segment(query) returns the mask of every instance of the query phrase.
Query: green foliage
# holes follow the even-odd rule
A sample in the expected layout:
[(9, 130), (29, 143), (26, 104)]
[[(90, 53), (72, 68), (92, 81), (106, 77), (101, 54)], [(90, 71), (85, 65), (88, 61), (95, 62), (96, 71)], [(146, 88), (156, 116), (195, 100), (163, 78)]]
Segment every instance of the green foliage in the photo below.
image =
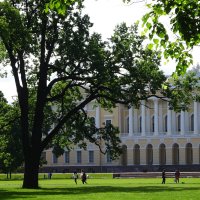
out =
[(22, 165), (23, 160), (22, 145), (21, 138), (21, 134), (19, 126), (19, 120), (17, 110), (18, 109), (13, 106), (15, 105), (9, 105), (3, 95), (1, 91), (0, 94), (0, 170), (4, 172), (9, 173), (15, 170), (20, 166)]
[(3, 42), (5, 46), (10, 47), (11, 44), (7, 41), (13, 41), (12, 44), (12, 51), (17, 52), (17, 50), (24, 48), (26, 48), (26, 44), (28, 43), (28, 37), (27, 32), (21, 19), (19, 11), (13, 7), (12, 8), (8, 2), (0, 2), (1, 7), (0, 10), (0, 31), (1, 33), (0, 42), (2, 41)]
[(76, 2), (80, 2), (79, 3), (83, 1), (81, 0), (51, 0), (50, 2), (46, 4), (45, 11), (47, 14), (49, 11), (50, 10), (55, 10), (59, 13), (58, 14), (64, 15), (71, 5), (72, 5)]
[(177, 77), (169, 78), (165, 85), (166, 85), (165, 91), (167, 96), (170, 98), (170, 107), (178, 112), (179, 112), (182, 110), (188, 110), (191, 104), (191, 102), (196, 101), (200, 101), (200, 94), (199, 73), (193, 72), (195, 71), (191, 71), (186, 74), (182, 76)]
[[(147, 5), (150, 10), (147, 14), (144, 15), (142, 19), (144, 30), (143, 34), (148, 35), (152, 42), (148, 45), (148, 49), (161, 48), (164, 58), (167, 59), (171, 58), (175, 60), (177, 64), (176, 67), (176, 72), (173, 73), (172, 78), (170, 78), (163, 88), (165, 90), (165, 95), (171, 98), (170, 103), (172, 108), (173, 108), (177, 111), (189, 109), (187, 108), (192, 100), (199, 101), (199, 74), (191, 73), (186, 74), (187, 68), (193, 63), (192, 56), (190, 52), (192, 48), (200, 43), (199, 25), (200, 23), (200, 7), (199, 0), (189, 1), (191, 0), (156, 0)], [(170, 24), (171, 31), (167, 30), (169, 28), (162, 22), (162, 17), (168, 17)], [(175, 38), (170, 37), (172, 31), (173, 35), (174, 33)], [(123, 2), (130, 2), (129, 0), (125, 1)]]
[[(153, 46), (158, 47), (158, 46), (163, 48), (163, 54), (166, 59), (170, 58), (174, 59), (177, 63), (176, 72), (179, 75), (183, 75), (188, 67), (192, 64), (192, 56), (190, 53), (190, 49), (194, 47), (195, 45), (199, 45), (200, 41), (199, 27), (200, 19), (199, 20), (200, 12), (200, 5), (198, 0), (191, 1), (189, 0), (180, 1), (180, 0), (157, 0), (150, 3), (152, 4), (146, 5), (150, 8), (150, 12), (146, 14), (143, 18), (143, 25), (145, 30), (145, 34), (149, 33), (149, 38), (153, 39), (154, 43), (150, 44), (148, 47), (152, 49)], [(168, 16), (170, 23), (171, 27), (171, 31), (175, 34), (176, 38), (177, 39), (171, 40), (169, 34), (165, 25), (159, 20), (164, 16)], [(131, 2), (127, 0), (126, 2)]]

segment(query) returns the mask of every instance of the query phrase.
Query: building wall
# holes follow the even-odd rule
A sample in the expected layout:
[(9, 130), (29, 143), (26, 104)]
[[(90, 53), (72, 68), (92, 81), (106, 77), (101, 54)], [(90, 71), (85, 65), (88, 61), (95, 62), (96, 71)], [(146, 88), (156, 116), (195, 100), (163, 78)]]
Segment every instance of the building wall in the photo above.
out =
[[(86, 108), (88, 115), (95, 118), (96, 125), (100, 127), (105, 125), (106, 121), (111, 120), (112, 125), (119, 127), (122, 144), (124, 148), (124, 152), (119, 159), (109, 162), (107, 159), (107, 155), (100, 154), (98, 147), (93, 144), (88, 144), (88, 150), (83, 150), (76, 147), (68, 153), (70, 154), (69, 163), (65, 163), (65, 155), (59, 157), (56, 163), (53, 163), (53, 157), (52, 150), (50, 149), (46, 151), (46, 155), (47, 165), (44, 167), (56, 167), (60, 166), (68, 168), (71, 166), (80, 167), (88, 166), (89, 167), (121, 166), (125, 167), (132, 166), (134, 167), (136, 158), (133, 157), (139, 157), (139, 166), (137, 163), (137, 167), (142, 166), (147, 166), (145, 167), (164, 165), (177, 165), (181, 166), (186, 165), (196, 165), (200, 164), (200, 128), (199, 123), (200, 116), (199, 103), (192, 102), (189, 110), (185, 112), (177, 113), (172, 110), (169, 110), (167, 102), (160, 99), (153, 98), (144, 103), (143, 101), (144, 107), (136, 108), (133, 107), (129, 109), (123, 105), (119, 105), (111, 112), (106, 111), (98, 106), (94, 106), (94, 103), (90, 103)], [(94, 162), (89, 162), (89, 151), (93, 151)], [(81, 151), (81, 162), (77, 164), (77, 151)], [(139, 154), (135, 154), (136, 150), (134, 148), (139, 145)], [(195, 116), (192, 122), (191, 116)], [(174, 147), (178, 145), (178, 149)]]

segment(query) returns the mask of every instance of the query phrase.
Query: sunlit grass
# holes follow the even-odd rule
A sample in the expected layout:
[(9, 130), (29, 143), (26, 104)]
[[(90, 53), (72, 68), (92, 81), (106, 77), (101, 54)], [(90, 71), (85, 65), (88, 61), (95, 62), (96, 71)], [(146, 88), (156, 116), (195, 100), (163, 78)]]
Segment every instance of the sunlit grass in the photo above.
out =
[(159, 178), (152, 179), (150, 178), (143, 179), (142, 178), (128, 179), (88, 179), (88, 185), (83, 185), (79, 179), (77, 186), (72, 179), (55, 179), (47, 180), (49, 179), (40, 180), (39, 184), (41, 188), (36, 190), (30, 189), (21, 189), (22, 182), (21, 180), (9, 181), (0, 181), (0, 200), (7, 200), (15, 199), (19, 200), (21, 199), (54, 200), (80, 200), (124, 200), (134, 200), (132, 199), (141, 200), (174, 200), (196, 200), (200, 199), (200, 179), (196, 178), (185, 178), (180, 180), (181, 183), (177, 184), (174, 183), (172, 178), (168, 178), (165, 185), (161, 185), (161, 179)]

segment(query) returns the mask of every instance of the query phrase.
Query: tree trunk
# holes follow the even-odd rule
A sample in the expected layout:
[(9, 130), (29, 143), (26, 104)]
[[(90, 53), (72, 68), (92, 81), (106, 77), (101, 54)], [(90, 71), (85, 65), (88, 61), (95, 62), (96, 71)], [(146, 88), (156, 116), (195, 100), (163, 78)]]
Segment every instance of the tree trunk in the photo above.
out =
[(39, 167), (39, 163), (40, 155), (35, 155), (28, 158), (25, 158), (25, 166), (24, 173), (23, 188), (37, 189), (39, 187), (38, 184), (38, 179)]

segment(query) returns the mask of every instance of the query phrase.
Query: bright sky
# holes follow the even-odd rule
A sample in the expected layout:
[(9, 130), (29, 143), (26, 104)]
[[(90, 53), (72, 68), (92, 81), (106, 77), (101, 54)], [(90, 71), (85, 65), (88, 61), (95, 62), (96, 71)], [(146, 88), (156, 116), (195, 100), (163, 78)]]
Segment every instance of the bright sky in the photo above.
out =
[[(141, 2), (141, 0), (135, 0), (133, 1), (138, 1), (141, 3), (135, 3), (127, 5), (128, 4), (124, 4), (122, 0), (85, 0), (85, 13), (89, 14), (92, 23), (94, 23), (92, 30), (101, 34), (102, 34), (103, 39), (109, 38), (111, 35), (116, 25), (122, 22), (126, 22), (129, 26), (138, 20), (147, 12), (147, 7), (146, 9), (145, 3), (148, 3), (152, 0), (146, 0), (145, 2)], [(3, 79), (0, 78), (0, 89), (8, 100), (10, 103), (12, 100), (12, 96), (15, 96), (16, 94), (15, 86), (13, 80), (11, 76), (7, 77), (9, 78)], [(173, 62), (169, 63), (161, 66), (161, 69), (168, 75), (172, 73), (175, 69), (175, 66)], [(195, 48), (194, 53), (194, 63), (195, 65), (198, 61), (200, 64), (200, 59), (198, 56), (199, 48)]]

